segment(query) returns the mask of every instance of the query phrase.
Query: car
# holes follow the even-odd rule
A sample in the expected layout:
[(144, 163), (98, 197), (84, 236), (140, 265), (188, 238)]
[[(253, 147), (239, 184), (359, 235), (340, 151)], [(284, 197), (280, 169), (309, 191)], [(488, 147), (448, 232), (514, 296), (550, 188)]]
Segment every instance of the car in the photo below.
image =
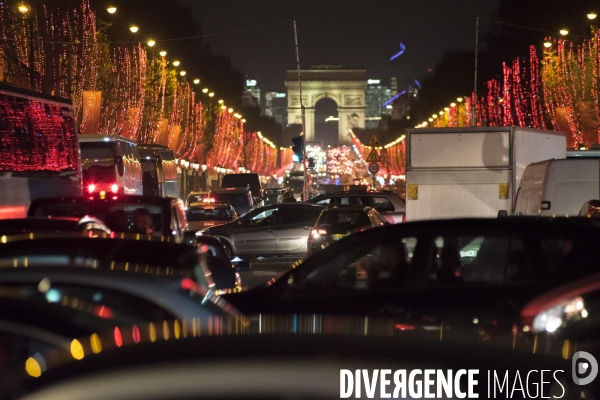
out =
[(579, 215), (581, 217), (596, 218), (600, 218), (600, 200), (594, 199), (586, 202), (581, 208)]
[(352, 233), (379, 226), (388, 225), (389, 223), (384, 217), (375, 210), (370, 207), (352, 206), (329, 206), (323, 210), (312, 229), (307, 243), (308, 253), (308, 257), (333, 243)]
[(328, 205), (339, 204), (345, 204), (365, 206), (370, 206), (381, 214), (391, 223), (398, 223), (405, 222), (405, 218), (406, 206), (404, 200), (394, 192), (390, 191), (374, 190), (354, 190), (352, 191), (347, 191), (328, 193), (319, 195), (307, 201), (309, 203)]
[(290, 203), (266, 206), (251, 211), (237, 219), (228, 223), (218, 226), (203, 229), (197, 232), (196, 236), (211, 236), (216, 238), (222, 243), (230, 259), (237, 256), (241, 258), (281, 255), (292, 255), (305, 257), (307, 253), (307, 241), (313, 226), (324, 206), (302, 203)]
[[(162, 237), (137, 237), (137, 235), (113, 235), (105, 237), (90, 237), (86, 234), (73, 234), (67, 236), (38, 238), (5, 236), (5, 240), (0, 245), (0, 267), (13, 267), (25, 262), (28, 266), (41, 265), (86, 265), (91, 264), (98, 268), (112, 269), (118, 263), (136, 268), (155, 268), (162, 270), (176, 269), (202, 282), (205, 275), (210, 275), (210, 282), (205, 283), (206, 289), (210, 285), (211, 289), (222, 291), (240, 291), (241, 282), (235, 266), (231, 264), (225, 255), (221, 245), (216, 239), (207, 237), (199, 238), (196, 246), (164, 241)], [(206, 268), (206, 272), (198, 276), (196, 269), (199, 264), (201, 268)]]
[(226, 174), (222, 177), (221, 182), (221, 188), (249, 188), (255, 200), (255, 204), (260, 204), (263, 199), (264, 195), (261, 182), (260, 177), (258, 173), (234, 173), (230, 174)]
[(213, 198), (217, 201), (229, 202), (235, 209), (238, 215), (242, 215), (251, 210), (256, 206), (253, 197), (253, 195), (249, 189), (245, 188), (223, 188), (221, 189), (212, 189), (209, 194), (209, 198)]
[(10, 235), (26, 233), (34, 233), (57, 234), (66, 232), (103, 233), (110, 234), (112, 230), (101, 221), (93, 217), (85, 216), (81, 218), (71, 217), (57, 217), (53, 218), (39, 217), (8, 219), (0, 219), (0, 235)]
[(149, 196), (109, 195), (100, 193), (87, 196), (70, 197), (41, 198), (32, 202), (28, 211), (28, 217), (72, 217), (81, 218), (85, 216), (92, 216), (102, 221), (114, 232), (133, 233), (168, 237), (179, 243), (189, 242), (188, 226), (183, 203), (180, 199)]
[[(151, 341), (145, 333), (138, 343), (126, 337), (118, 347), (107, 337), (107, 349), (95, 354), (89, 349), (79, 361), (69, 354), (61, 353), (61, 359), (50, 365), (36, 377), (27, 376), (24, 368), (19, 369), (20, 375), (12, 379), (9, 386), (0, 387), (8, 396), (17, 393), (29, 400), (72, 399), (104, 400), (154, 398), (220, 398), (285, 399), (292, 393), (299, 399), (368, 398), (466, 398), (468, 393), (470, 398), (530, 398), (526, 394), (542, 393), (544, 398), (581, 399), (596, 399), (599, 392), (595, 382), (575, 383), (571, 378), (571, 359), (511, 351), (481, 344), (460, 344), (439, 340), (399, 340), (388, 332), (367, 329), (366, 322), (340, 318), (333, 320), (310, 315), (303, 326), (283, 333), (270, 333), (271, 327), (265, 323), (266, 334), (224, 334), (200, 337), (196, 335), (167, 340), (159, 335)], [(327, 323), (339, 325), (337, 331), (328, 328)]]
[[(512, 327), (519, 323), (519, 312), (531, 299), (557, 286), (589, 276), (600, 269), (595, 244), (600, 236), (600, 226), (594, 221), (583, 219), (508, 217), (500, 219), (465, 219), (420, 221), (374, 228), (351, 235), (313, 255), (265, 287), (225, 296), (233, 304), (246, 314), (316, 314), (386, 316), (393, 318), (408, 330), (431, 330), (431, 326), (450, 326), (450, 336), (497, 338), (501, 340), (513, 340)], [(468, 326), (472, 326), (471, 331), (460, 333), (453, 326)], [(527, 338), (521, 344), (527, 348)]]
[(282, 196), (284, 192), (284, 189), (280, 188), (270, 188), (264, 190), (264, 205), (270, 205), (280, 203), (280, 196)]
[(207, 191), (191, 191), (188, 195), (186, 200), (185, 203), (186, 207), (190, 205), (191, 203), (196, 202), (200, 202), (204, 200), (205, 198), (209, 197), (209, 192)]
[(188, 222), (188, 230), (194, 232), (204, 228), (223, 224), (238, 218), (238, 214), (230, 203), (225, 201), (217, 201), (213, 198), (206, 198), (200, 202), (193, 202), (186, 208), (186, 215)]

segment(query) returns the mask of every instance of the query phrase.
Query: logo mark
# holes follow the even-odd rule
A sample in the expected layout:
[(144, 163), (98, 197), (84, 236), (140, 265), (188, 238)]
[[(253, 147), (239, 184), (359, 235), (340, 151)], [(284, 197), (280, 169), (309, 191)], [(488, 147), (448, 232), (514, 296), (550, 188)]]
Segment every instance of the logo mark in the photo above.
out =
[[(572, 375), (574, 383), (578, 385), (586, 385), (590, 383), (597, 377), (598, 373), (598, 363), (594, 356), (587, 352), (582, 351), (578, 351), (573, 355), (572, 362)], [(580, 376), (586, 375), (584, 374), (589, 374), (583, 378)]]

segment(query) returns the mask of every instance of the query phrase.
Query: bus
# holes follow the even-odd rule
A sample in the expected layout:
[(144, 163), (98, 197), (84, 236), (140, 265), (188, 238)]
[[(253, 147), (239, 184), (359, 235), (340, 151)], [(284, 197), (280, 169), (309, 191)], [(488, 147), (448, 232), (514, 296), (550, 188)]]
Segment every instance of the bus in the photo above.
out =
[(128, 195), (142, 195), (142, 172), (137, 142), (117, 135), (89, 134), (79, 134), (79, 143), (81, 154), (82, 175), (84, 191), (91, 194), (101, 192)]
[(19, 218), (26, 217), (31, 201), (42, 197), (71, 196), (78, 196), (82, 194), (81, 171), (77, 131), (71, 102), (69, 100), (42, 94), (0, 83), (0, 219)]
[(143, 192), (145, 196), (154, 196), (179, 198), (179, 190), (177, 168), (174, 152), (169, 147), (156, 144), (139, 144), (138, 146), (142, 171), (142, 182)]

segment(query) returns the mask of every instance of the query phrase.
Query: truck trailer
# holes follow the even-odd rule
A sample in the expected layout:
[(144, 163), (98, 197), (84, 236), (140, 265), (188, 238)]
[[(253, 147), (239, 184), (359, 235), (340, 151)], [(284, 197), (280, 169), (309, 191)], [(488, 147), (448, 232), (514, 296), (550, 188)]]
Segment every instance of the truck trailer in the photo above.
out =
[(517, 127), (464, 127), (460, 128), (421, 128), (407, 129), (406, 182), (406, 221), (430, 219), (472, 217), (497, 217), (500, 210), (512, 210), (516, 194), (525, 167), (531, 163), (551, 159), (565, 159), (567, 149), (566, 134), (561, 132)]

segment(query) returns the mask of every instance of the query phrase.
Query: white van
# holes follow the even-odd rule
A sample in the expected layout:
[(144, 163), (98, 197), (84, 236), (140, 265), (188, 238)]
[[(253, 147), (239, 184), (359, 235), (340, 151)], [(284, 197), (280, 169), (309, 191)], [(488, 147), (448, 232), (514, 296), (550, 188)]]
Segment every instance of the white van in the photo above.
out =
[(588, 200), (600, 198), (600, 160), (592, 158), (569, 158), (557, 160), (553, 159), (531, 164), (526, 167), (522, 176), (513, 211), (513, 215), (555, 216), (577, 216), (583, 204)]
[(129, 195), (142, 195), (142, 172), (137, 142), (117, 135), (85, 134), (78, 135), (81, 154), (83, 185), (84, 193), (98, 193), (102, 191), (109, 193)]

